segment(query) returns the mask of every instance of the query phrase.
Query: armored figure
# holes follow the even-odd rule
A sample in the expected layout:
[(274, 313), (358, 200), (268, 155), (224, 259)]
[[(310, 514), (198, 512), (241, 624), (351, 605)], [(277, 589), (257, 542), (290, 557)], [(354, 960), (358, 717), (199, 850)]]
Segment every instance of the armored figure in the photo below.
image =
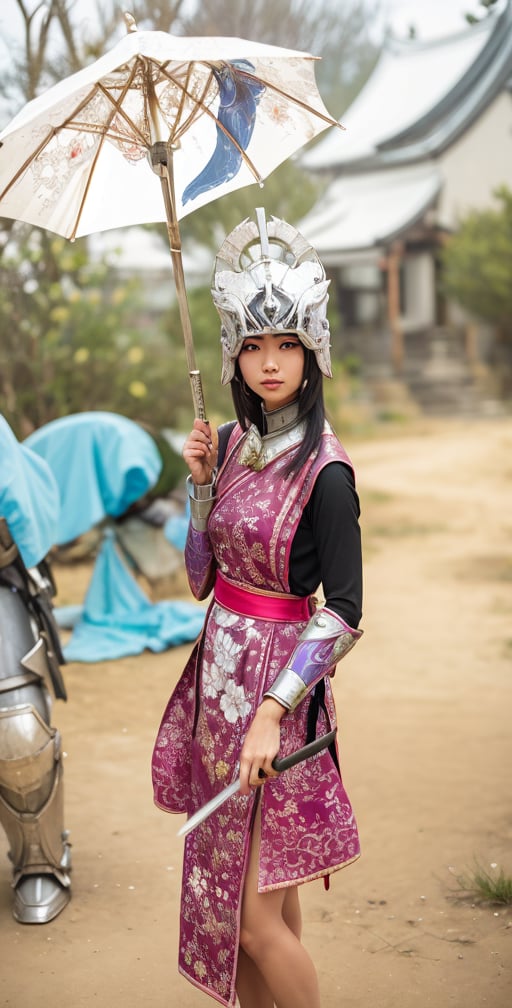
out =
[[(211, 294), (221, 320), (222, 382), (230, 385), (237, 419), (217, 429), (197, 418), (182, 452), (189, 468), (190, 522), (184, 555), (190, 587), (196, 599), (211, 597), (204, 629), (164, 712), (153, 752), (154, 801), (165, 811), (200, 813), (228, 787), (239, 787), (226, 804), (219, 805), (188, 832), (184, 850), (179, 953), (179, 971), (201, 990), (228, 1008), (276, 1004), (283, 1008), (320, 1008), (317, 973), (301, 940), (299, 885), (322, 877), (327, 888), (330, 875), (359, 858), (358, 828), (341, 776), (337, 745), (279, 774), (272, 763), (277, 753), (284, 758), (337, 727), (332, 680), (336, 666), (361, 636), (362, 581), (358, 499), (352, 463), (325, 416), (322, 380), (331, 376), (326, 273), (315, 251), (294, 227), (258, 208), (255, 220), (245, 220), (226, 237), (215, 262)], [(320, 587), (326, 604), (316, 601)]]
[(58, 491), (50, 471), (44, 462), (17, 441), (5, 420), (0, 416), (0, 452), (2, 459), (0, 482), (0, 820), (7, 836), (13, 871), (12, 883), (14, 890), (13, 916), (21, 923), (43, 924), (55, 918), (69, 902), (71, 861), (68, 834), (64, 827), (62, 748), (59, 732), (51, 725), (51, 690), (56, 698), (66, 700), (66, 692), (60, 668), (63, 658), (52, 613), (52, 603), (55, 587), (45, 556), (53, 543), (53, 525), (58, 509)]

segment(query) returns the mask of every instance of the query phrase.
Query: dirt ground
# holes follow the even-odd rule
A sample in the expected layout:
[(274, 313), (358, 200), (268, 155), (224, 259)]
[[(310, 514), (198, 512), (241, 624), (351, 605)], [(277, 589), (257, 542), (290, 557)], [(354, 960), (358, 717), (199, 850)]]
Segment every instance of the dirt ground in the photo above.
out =
[[(512, 1004), (512, 909), (453, 900), (457, 875), (473, 870), (474, 864), (512, 874), (511, 742), (512, 682), (512, 423), (504, 418), (484, 421), (419, 422), (406, 433), (345, 443), (356, 464), (362, 506), (365, 561), (364, 637), (339, 668), (335, 683), (340, 719), (344, 779), (358, 816), (363, 848), (361, 860), (333, 877), (329, 893), (317, 882), (303, 887), (304, 939), (319, 969), (323, 1008), (505, 1008)], [(70, 702), (55, 704), (53, 720), (62, 733), (65, 748), (66, 822), (73, 843), (72, 902), (54, 922), (43, 926), (19, 926), (11, 916), (10, 874), (5, 837), (0, 834), (0, 1005), (12, 1008), (141, 1008), (194, 1008), (213, 1003), (178, 975), (176, 965), (182, 840), (175, 835), (183, 817), (170, 817), (153, 807), (149, 766), (153, 740), (165, 702), (190, 650), (186, 645), (159, 655), (151, 654), (103, 664), (73, 664), (65, 670)], [(55, 570), (61, 603), (81, 602), (89, 569), (60, 566)]]

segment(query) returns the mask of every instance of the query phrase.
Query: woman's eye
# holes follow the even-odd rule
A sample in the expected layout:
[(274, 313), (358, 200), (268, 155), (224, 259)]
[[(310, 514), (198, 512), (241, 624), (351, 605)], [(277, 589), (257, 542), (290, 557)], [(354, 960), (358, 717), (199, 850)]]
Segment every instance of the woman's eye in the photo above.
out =
[(242, 346), (242, 351), (246, 351), (248, 350), (252, 351), (258, 348), (257, 344), (256, 344), (247, 343)]

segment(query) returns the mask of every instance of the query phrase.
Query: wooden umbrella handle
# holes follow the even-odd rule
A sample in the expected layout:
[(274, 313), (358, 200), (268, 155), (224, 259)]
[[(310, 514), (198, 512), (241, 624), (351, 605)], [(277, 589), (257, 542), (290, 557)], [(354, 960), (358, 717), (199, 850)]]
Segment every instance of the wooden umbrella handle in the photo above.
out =
[(176, 212), (172, 166), (172, 146), (162, 141), (158, 141), (152, 145), (150, 152), (150, 163), (153, 170), (160, 178), (167, 220), (167, 229), (180, 317), (182, 328), (193, 401), (195, 417), (206, 422), (206, 412), (200, 372), (197, 368), (196, 363), (191, 324), (182, 259), (181, 236)]

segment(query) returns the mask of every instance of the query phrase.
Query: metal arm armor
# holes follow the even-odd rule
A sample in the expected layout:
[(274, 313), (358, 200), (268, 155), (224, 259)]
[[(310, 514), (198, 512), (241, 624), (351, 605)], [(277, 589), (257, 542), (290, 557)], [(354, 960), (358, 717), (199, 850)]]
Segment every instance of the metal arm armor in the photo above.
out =
[(205, 532), (207, 528), (207, 521), (215, 500), (215, 471), (212, 475), (212, 482), (204, 485), (197, 485), (193, 483), (191, 475), (187, 477), (187, 489), (189, 498), (191, 521), (192, 527), (197, 531)]
[(195, 598), (202, 600), (206, 598), (212, 589), (215, 575), (215, 562), (211, 545), (207, 530), (208, 517), (215, 501), (214, 480), (209, 484), (202, 486), (195, 485), (189, 475), (187, 480), (190, 508), (190, 521), (184, 553), (185, 564), (190, 588)]
[(330, 609), (324, 607), (317, 610), (311, 618), (302, 633), (286, 667), (281, 670), (271, 687), (264, 693), (264, 697), (272, 697), (288, 710), (293, 711), (310, 690), (326, 675), (332, 672), (335, 666), (355, 644), (362, 635), (362, 631), (351, 628), (344, 620)]

